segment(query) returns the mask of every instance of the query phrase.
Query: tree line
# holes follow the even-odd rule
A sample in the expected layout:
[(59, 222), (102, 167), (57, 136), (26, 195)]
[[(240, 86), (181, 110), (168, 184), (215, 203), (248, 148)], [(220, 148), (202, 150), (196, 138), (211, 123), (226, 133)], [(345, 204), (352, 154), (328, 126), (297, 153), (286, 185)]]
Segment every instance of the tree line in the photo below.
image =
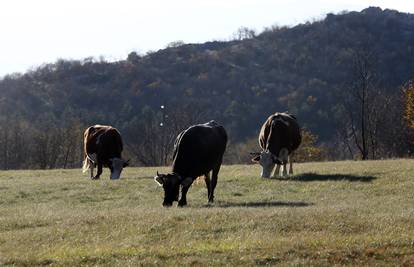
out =
[[(77, 120), (73, 120), (59, 126), (36, 128), (25, 122), (8, 118), (1, 121), (0, 134), (0, 169), (6, 170), (11, 169), (31, 169), (80, 168), (84, 158), (83, 143), (83, 134), (88, 126)], [(132, 166), (163, 166), (171, 164), (174, 141), (179, 132), (201, 121), (204, 114), (202, 109), (188, 109), (172, 110), (168, 115), (162, 110), (158, 113), (148, 113), (145, 118), (128, 122), (121, 133), (124, 143), (124, 157), (132, 160)], [(254, 138), (247, 143), (228, 144), (224, 162), (228, 164), (245, 164), (250, 162), (250, 152), (257, 151), (257, 138)], [(301, 162), (322, 160), (325, 156), (322, 151), (316, 144), (317, 137), (304, 128), (303, 133), (303, 143), (296, 156), (296, 161)], [(49, 125), (50, 121), (45, 124)]]
[(413, 78), (414, 60), (414, 15), (376, 8), (369, 8), (359, 12), (344, 12), (340, 14), (328, 14), (325, 19), (301, 24), (294, 27), (270, 27), (259, 33), (241, 27), (232, 41), (195, 44), (174, 42), (164, 49), (146, 54), (131, 52), (125, 60), (110, 63), (104, 59), (62, 60), (40, 66), (22, 74), (10, 74), (0, 79), (0, 165), (2, 169), (21, 168), (34, 168), (77, 167), (81, 159), (82, 130), (93, 124), (108, 124), (119, 128), (125, 140), (127, 156), (137, 165), (165, 165), (169, 160), (172, 142), (178, 132), (193, 124), (216, 120), (226, 128), (230, 136), (227, 163), (248, 163), (247, 153), (258, 149), (257, 136), (261, 125), (270, 114), (277, 111), (288, 111), (296, 115), (311, 145), (304, 145), (305, 160), (371, 159), (410, 156), (413, 152), (413, 139), (409, 125), (411, 110), (407, 109), (408, 89), (401, 90)]

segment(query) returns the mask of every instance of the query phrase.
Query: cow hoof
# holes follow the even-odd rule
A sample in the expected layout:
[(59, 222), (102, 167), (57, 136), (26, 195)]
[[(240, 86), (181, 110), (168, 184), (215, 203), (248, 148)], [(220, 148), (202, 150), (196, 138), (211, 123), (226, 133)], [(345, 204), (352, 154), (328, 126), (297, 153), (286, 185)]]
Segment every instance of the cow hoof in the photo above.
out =
[(187, 202), (185, 201), (181, 201), (181, 199), (178, 203), (178, 207), (183, 207), (187, 205)]
[(93, 180), (97, 180), (101, 178), (99, 177), (95, 177), (97, 176), (90, 178)]

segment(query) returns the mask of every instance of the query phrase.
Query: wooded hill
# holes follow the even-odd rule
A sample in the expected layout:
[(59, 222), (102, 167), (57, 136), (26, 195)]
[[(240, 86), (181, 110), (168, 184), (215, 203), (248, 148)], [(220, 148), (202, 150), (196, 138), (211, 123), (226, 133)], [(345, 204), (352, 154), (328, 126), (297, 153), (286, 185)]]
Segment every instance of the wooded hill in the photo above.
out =
[(140, 129), (163, 122), (165, 131), (173, 136), (183, 127), (195, 122), (202, 122), (214, 119), (225, 126), (233, 143), (243, 142), (256, 136), (262, 123), (273, 112), (287, 110), (297, 116), (301, 124), (319, 137), (320, 142), (333, 143), (343, 119), (342, 99), (355, 78), (355, 55), (361, 53), (370, 55), (372, 74), (375, 78), (374, 88), (387, 96), (398, 98), (401, 86), (414, 76), (414, 15), (372, 7), (359, 12), (344, 12), (340, 14), (328, 14), (325, 19), (298, 25), (294, 27), (271, 27), (258, 34), (248, 30), (241, 30), (235, 40), (224, 42), (215, 41), (202, 44), (186, 44), (175, 42), (165, 49), (143, 55), (131, 52), (125, 60), (110, 63), (103, 59), (63, 60), (41, 66), (24, 74), (13, 74), (5, 76), (0, 82), (0, 108), (3, 124), (16, 120), (36, 129), (59, 127), (66, 127), (75, 121), (85, 126), (97, 123), (114, 125), (125, 133), (127, 141), (133, 145), (143, 140)]

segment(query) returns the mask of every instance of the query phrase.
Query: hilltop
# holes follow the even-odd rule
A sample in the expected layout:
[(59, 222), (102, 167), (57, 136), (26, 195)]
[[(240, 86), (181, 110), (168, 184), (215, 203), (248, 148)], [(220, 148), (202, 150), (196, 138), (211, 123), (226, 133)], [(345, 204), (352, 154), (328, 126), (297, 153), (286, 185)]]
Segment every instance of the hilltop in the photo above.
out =
[[(103, 60), (86, 59), (82, 60), (62, 60), (42, 66), (26, 73), (8, 75), (0, 81), (0, 110), (3, 121), (17, 120), (24, 121), (26, 126), (38, 129), (65, 125), (75, 120), (85, 125), (96, 123), (113, 124), (125, 132), (129, 142), (136, 142), (136, 129), (158, 124), (162, 120), (167, 125), (181, 125), (213, 119), (222, 123), (229, 132), (232, 142), (241, 142), (256, 136), (259, 128), (267, 116), (275, 111), (288, 110), (296, 115), (302, 125), (318, 135), (320, 142), (333, 143), (338, 126), (343, 119), (339, 101), (353, 79), (353, 60), (355, 53), (363, 52), (370, 54), (373, 62), (372, 67), (378, 89), (388, 96), (398, 98), (401, 86), (414, 76), (414, 15), (372, 7), (359, 12), (344, 12), (340, 14), (328, 14), (323, 20), (305, 23), (292, 27), (271, 27), (258, 34), (250, 33), (228, 42), (209, 42), (201, 44), (185, 44), (177, 42), (164, 49), (143, 55), (131, 52), (125, 60), (110, 63)], [(179, 129), (170, 129), (174, 136)], [(167, 108), (161, 114), (161, 104)], [(181, 124), (176, 121), (183, 117)]]

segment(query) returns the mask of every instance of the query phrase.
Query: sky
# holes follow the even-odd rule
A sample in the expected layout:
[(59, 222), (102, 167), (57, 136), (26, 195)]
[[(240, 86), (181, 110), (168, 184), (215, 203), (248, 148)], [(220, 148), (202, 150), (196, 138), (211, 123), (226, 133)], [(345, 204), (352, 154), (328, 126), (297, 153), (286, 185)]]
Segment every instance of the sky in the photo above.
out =
[(188, 43), (200, 43), (216, 40), (229, 40), (239, 27), (247, 27), (260, 32), (265, 28), (273, 25), (292, 26), (305, 22), (324, 18), (327, 13), (337, 13), (344, 10), (351, 11), (359, 11), (370, 6), (393, 9), (403, 12), (414, 13), (414, 0), (289, 0), (210, 0), (206, 1), (196, 0), (35, 0), (0, 0), (0, 77), (9, 74), (33, 69), (45, 63), (52, 63), (59, 59), (83, 59), (87, 57), (104, 58), (110, 61), (125, 59), (130, 52), (135, 51), (140, 54), (165, 48), (170, 42), (181, 41)]

